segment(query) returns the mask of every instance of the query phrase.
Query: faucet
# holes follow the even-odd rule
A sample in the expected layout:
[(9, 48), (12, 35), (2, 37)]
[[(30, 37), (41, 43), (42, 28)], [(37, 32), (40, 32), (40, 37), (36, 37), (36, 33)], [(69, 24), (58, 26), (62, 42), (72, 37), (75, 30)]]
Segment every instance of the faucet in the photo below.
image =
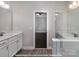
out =
[(78, 37), (79, 36), (75, 33), (70, 33), (74, 35), (74, 37)]
[(0, 32), (0, 36), (3, 36), (5, 33), (6, 32)]

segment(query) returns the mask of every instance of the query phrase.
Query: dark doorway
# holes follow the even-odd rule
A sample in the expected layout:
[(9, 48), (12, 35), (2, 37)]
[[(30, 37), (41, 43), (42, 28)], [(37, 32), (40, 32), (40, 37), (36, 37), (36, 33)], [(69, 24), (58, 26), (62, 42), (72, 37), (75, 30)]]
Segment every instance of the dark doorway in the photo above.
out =
[(47, 13), (41, 12), (36, 12), (35, 15), (35, 48), (47, 48)]

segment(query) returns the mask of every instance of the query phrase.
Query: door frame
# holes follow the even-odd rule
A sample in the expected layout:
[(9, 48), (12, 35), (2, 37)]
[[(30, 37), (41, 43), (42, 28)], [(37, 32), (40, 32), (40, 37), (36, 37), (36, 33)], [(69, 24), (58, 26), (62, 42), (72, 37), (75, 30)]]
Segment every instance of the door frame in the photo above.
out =
[(35, 12), (43, 12), (47, 14), (47, 36), (46, 43), (46, 47), (49, 48), (48, 41), (49, 43), (48, 38), (48, 13), (49, 15), (48, 11), (38, 10), (34, 11), (33, 12), (33, 48), (35, 48)]

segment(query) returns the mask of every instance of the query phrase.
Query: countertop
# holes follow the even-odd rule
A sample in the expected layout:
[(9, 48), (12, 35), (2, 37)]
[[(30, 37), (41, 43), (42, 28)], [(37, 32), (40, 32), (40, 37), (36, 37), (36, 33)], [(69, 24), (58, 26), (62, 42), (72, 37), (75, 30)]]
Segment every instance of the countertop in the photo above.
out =
[(60, 42), (58, 41), (62, 41), (66, 42), (64, 41), (69, 42), (79, 42), (79, 37), (75, 38), (76, 37), (72, 38), (66, 38), (64, 39), (52, 38), (52, 41), (56, 42), (54, 41)]
[(0, 36), (0, 41), (2, 41), (6, 39), (8, 39), (21, 33), (23, 32), (16, 31), (12, 31), (14, 32), (9, 32), (7, 33), (2, 36)]

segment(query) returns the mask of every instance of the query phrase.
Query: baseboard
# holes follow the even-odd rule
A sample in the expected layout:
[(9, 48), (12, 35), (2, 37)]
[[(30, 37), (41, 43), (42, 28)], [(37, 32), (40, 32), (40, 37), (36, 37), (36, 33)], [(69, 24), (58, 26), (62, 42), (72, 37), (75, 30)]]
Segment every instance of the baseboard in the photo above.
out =
[[(23, 49), (31, 49), (29, 50), (35, 49), (33, 46), (23, 46), (22, 50)], [(52, 49), (52, 47), (50, 46), (48, 47), (46, 48), (48, 49)]]
[(25, 46), (21, 49), (30, 49), (31, 50), (35, 48), (31, 46), (30, 46)]
[(50, 46), (48, 47), (46, 48), (48, 49), (52, 49), (52, 47)]

